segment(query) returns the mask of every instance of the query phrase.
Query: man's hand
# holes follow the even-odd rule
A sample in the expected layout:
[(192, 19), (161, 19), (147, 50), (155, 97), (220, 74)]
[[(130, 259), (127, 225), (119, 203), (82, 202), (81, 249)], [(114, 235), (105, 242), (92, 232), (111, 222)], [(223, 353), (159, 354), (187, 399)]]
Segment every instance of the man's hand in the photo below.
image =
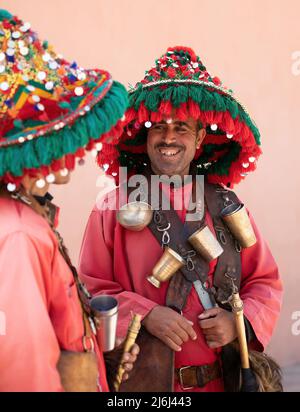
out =
[(125, 352), (121, 360), (122, 365), (125, 370), (125, 373), (123, 374), (122, 381), (123, 382), (129, 379), (129, 372), (133, 369), (134, 365), (135, 362), (140, 351), (140, 349), (138, 345), (136, 344), (134, 344), (131, 349), (130, 352)]
[(104, 357), (106, 365), (107, 377), (110, 389), (114, 392), (114, 383), (117, 373), (119, 367), (121, 363), (125, 371), (122, 378), (122, 382), (126, 381), (129, 377), (129, 373), (133, 368), (138, 354), (140, 350), (139, 346), (136, 344), (133, 345), (130, 351), (123, 353), (124, 347), (124, 340), (120, 338), (116, 338), (116, 347), (112, 351), (104, 353)]
[[(122, 382), (126, 382), (129, 377), (129, 372), (133, 369), (134, 365), (135, 362), (140, 351), (140, 347), (135, 343), (130, 350), (130, 352), (125, 352), (122, 357), (120, 361), (120, 362), (125, 370), (125, 372), (122, 378)], [(116, 345), (117, 347), (122, 346), (122, 339), (117, 338), (116, 341)]]
[(181, 345), (190, 339), (196, 340), (197, 337), (196, 333), (192, 327), (193, 323), (177, 313), (177, 312), (167, 307), (161, 306), (156, 306), (151, 311), (144, 319), (142, 323), (146, 327), (147, 331), (161, 340), (174, 351), (181, 351)]
[(233, 341), (237, 336), (234, 314), (221, 308), (212, 308), (202, 313), (199, 317), (199, 324), (202, 330), (205, 337), (207, 343), (210, 348), (216, 348), (221, 347)]

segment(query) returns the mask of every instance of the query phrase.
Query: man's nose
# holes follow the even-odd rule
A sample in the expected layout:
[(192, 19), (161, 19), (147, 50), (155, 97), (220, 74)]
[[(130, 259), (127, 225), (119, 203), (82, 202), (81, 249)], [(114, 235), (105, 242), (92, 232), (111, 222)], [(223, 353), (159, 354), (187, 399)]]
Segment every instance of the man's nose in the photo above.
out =
[(167, 127), (163, 135), (163, 139), (166, 144), (171, 144), (176, 142), (176, 138), (174, 130), (170, 127)]

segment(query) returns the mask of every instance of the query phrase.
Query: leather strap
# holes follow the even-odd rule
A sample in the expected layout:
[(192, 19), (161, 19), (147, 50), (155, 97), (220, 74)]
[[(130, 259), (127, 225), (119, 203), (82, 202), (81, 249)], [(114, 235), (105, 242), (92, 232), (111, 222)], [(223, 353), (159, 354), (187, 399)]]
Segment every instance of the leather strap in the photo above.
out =
[(188, 366), (176, 369), (177, 377), (181, 387), (183, 390), (187, 390), (192, 389), (196, 387), (204, 387), (210, 382), (217, 379), (222, 377), (221, 367), (220, 369), (219, 361), (216, 362), (209, 364), (198, 366)]
[[(172, 278), (170, 282), (166, 298), (166, 305), (179, 312), (183, 310), (188, 296), (195, 281), (201, 281), (204, 289), (210, 296), (211, 301), (214, 303), (214, 299), (212, 293), (205, 287), (208, 276), (208, 263), (200, 256), (196, 252), (188, 241), (188, 237), (201, 227), (204, 226), (205, 214), (204, 210), (205, 206), (203, 203), (201, 212), (197, 210), (192, 211), (201, 215), (204, 217), (199, 221), (187, 221), (183, 224), (175, 210), (171, 206), (169, 210), (163, 210), (155, 211), (153, 218), (148, 227), (159, 243), (163, 243), (163, 232), (156, 228), (167, 228), (170, 224), (170, 230), (172, 234), (169, 240), (169, 246), (180, 255), (186, 259), (187, 264), (178, 271)], [(191, 199), (197, 206), (196, 191), (196, 180), (193, 179), (192, 194)], [(161, 193), (162, 198), (165, 195)]]
[[(152, 221), (148, 226), (152, 233), (160, 244), (164, 244), (164, 234), (162, 229), (167, 228), (170, 223), (172, 234), (169, 240), (169, 246), (183, 257), (187, 257), (191, 251), (195, 255), (186, 259), (190, 265), (186, 265), (171, 278), (166, 298), (166, 305), (179, 312), (184, 308), (187, 298), (195, 281), (200, 280), (205, 289), (209, 294), (213, 306), (216, 301), (222, 306), (226, 308), (226, 303), (232, 292), (232, 278), (235, 278), (235, 283), (239, 289), (240, 284), (241, 268), (240, 250), (239, 246), (221, 219), (220, 214), (224, 207), (231, 203), (235, 203), (239, 201), (234, 192), (228, 190), (219, 185), (215, 185), (205, 182), (205, 205), (202, 207), (207, 207), (211, 215), (218, 239), (223, 247), (224, 252), (218, 259), (214, 277), (214, 289), (207, 289), (207, 282), (209, 265), (193, 248), (191, 244), (187, 241), (188, 237), (201, 227), (204, 226), (205, 212), (202, 221), (187, 221), (183, 224), (178, 215), (174, 209), (155, 211)], [(150, 172), (149, 170), (144, 173), (148, 186), (148, 203), (150, 203), (151, 185)], [(192, 201), (196, 204), (195, 191), (195, 179), (193, 179)], [(163, 193), (160, 189), (159, 206), (161, 208)], [(133, 188), (128, 188), (128, 195)], [(156, 229), (159, 226), (161, 230)]]
[(239, 291), (240, 287), (241, 277), (241, 255), (240, 257), (241, 248), (227, 227), (223, 222), (220, 216), (221, 211), (227, 206), (232, 203), (240, 203), (235, 193), (226, 189), (218, 185), (206, 184), (205, 189), (205, 196), (209, 212), (212, 218), (217, 237), (224, 251), (219, 257), (217, 263), (214, 275), (214, 285), (216, 292), (216, 299), (219, 304), (220, 305), (229, 309), (227, 302), (232, 293), (232, 278)]

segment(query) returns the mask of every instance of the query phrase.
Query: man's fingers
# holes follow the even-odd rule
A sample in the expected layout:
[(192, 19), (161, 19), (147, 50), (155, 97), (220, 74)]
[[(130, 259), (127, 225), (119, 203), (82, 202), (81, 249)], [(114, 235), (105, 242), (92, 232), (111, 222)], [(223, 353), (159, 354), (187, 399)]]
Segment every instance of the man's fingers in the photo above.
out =
[(207, 345), (212, 349), (218, 348), (223, 346), (222, 345), (222, 344), (217, 341), (213, 340), (214, 341), (207, 341)]
[(119, 337), (116, 337), (115, 343), (115, 347), (117, 347), (121, 345), (124, 339)]
[(178, 322), (178, 323), (181, 327), (181, 328), (185, 330), (185, 331), (189, 336), (192, 340), (196, 340), (197, 339), (197, 335), (195, 331), (192, 326), (193, 324), (193, 322), (189, 321), (183, 317), (181, 317)]
[(211, 327), (213, 328), (204, 328), (203, 327), (202, 332), (205, 336), (209, 335), (213, 335), (217, 336), (218, 334), (218, 329), (215, 327)]
[(218, 320), (217, 317), (215, 317), (210, 319), (200, 320), (199, 323), (200, 327), (203, 329), (215, 328), (218, 324)]
[(136, 344), (134, 344), (131, 349), (130, 352), (132, 355), (136, 356), (138, 355), (140, 351), (140, 347)]
[[(183, 342), (187, 342), (189, 340), (189, 336), (187, 332), (178, 324), (174, 327), (173, 331), (181, 340), (182, 341), (181, 345)], [(180, 344), (177, 342), (176, 342), (176, 343)]]
[(162, 339), (166, 345), (170, 347), (173, 350), (177, 352), (182, 351), (181, 346), (177, 345), (173, 340), (168, 337), (164, 337), (166, 338)]
[(122, 381), (125, 382), (127, 379), (128, 381), (129, 375), (128, 373), (124, 373), (122, 377)]
[(181, 346), (183, 343), (183, 341), (177, 333), (171, 330), (170, 330), (166, 333), (166, 337), (170, 338), (177, 346), (181, 347)]
[(124, 370), (128, 372), (132, 370), (133, 368), (133, 364), (131, 363), (124, 363), (123, 366), (124, 369), (126, 369)]
[(217, 307), (213, 308), (212, 308), (205, 311), (201, 314), (200, 314), (198, 318), (201, 319), (207, 319), (207, 318), (215, 316), (222, 311), (222, 309)]
[(219, 337), (217, 335), (213, 334), (208, 334), (210, 335), (205, 335), (205, 338), (206, 342), (217, 342), (221, 343), (219, 341)]
[(137, 355), (131, 355), (131, 354), (127, 352), (123, 355), (122, 359), (122, 363), (134, 363), (136, 361), (137, 357)]
[(134, 363), (136, 361), (137, 357), (138, 353), (139, 355), (140, 350), (139, 346), (136, 344), (134, 344), (131, 349), (130, 352), (125, 352), (122, 358), (122, 362), (130, 362)]

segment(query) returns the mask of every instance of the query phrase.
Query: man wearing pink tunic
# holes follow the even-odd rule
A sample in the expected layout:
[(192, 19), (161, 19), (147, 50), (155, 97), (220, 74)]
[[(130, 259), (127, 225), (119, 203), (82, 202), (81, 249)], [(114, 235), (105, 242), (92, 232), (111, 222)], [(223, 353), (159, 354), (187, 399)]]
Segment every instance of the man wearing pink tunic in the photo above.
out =
[[(44, 218), (40, 216), (26, 205), (7, 198), (0, 198), (0, 225), (1, 229), (0, 240), (0, 279), (1, 284), (0, 297), (0, 309), (5, 314), (6, 324), (6, 331), (4, 336), (0, 336), (1, 346), (1, 368), (0, 391), (62, 391), (63, 389), (57, 367), (61, 350), (84, 352), (82, 338), (84, 334), (82, 319), (82, 313), (74, 280), (73, 275), (59, 251), (57, 240), (49, 225)], [(102, 353), (97, 350), (99, 370), (99, 385), (104, 392), (108, 390), (105, 367)]]
[[(116, 212), (109, 210), (99, 210), (96, 206), (92, 212), (88, 222), (83, 242), (80, 260), (80, 275), (92, 294), (97, 294), (101, 291), (116, 296), (120, 304), (118, 330), (118, 336), (125, 336), (131, 310), (146, 317), (152, 309), (158, 305), (164, 306), (168, 284), (164, 282), (158, 290), (145, 280), (162, 254), (162, 249), (148, 228), (140, 232), (133, 232), (125, 229), (116, 221)], [(280, 307), (281, 291), (281, 282), (279, 278), (277, 266), (266, 243), (263, 239), (252, 218), (251, 219), (258, 242), (252, 247), (242, 251), (242, 284), (240, 293), (245, 305), (245, 314), (255, 332), (256, 339), (253, 343), (256, 349), (263, 350), (270, 340)], [(214, 362), (220, 352), (219, 348), (209, 349), (202, 331), (198, 324), (198, 316), (203, 313), (203, 309), (195, 290), (192, 289), (183, 312), (183, 316), (194, 323), (194, 330), (197, 336), (196, 340), (190, 339), (181, 346), (182, 350), (176, 353), (175, 362), (176, 369), (188, 365), (200, 365)], [(203, 389), (196, 389), (200, 391), (219, 391), (223, 389), (222, 379), (210, 383)], [(216, 260), (210, 264), (209, 277), (213, 276)], [(181, 391), (180, 384), (176, 382), (175, 391)], [(210, 217), (208, 226), (213, 230)], [(174, 192), (174, 197), (182, 194)], [(180, 217), (185, 218), (182, 212)]]
[[(88, 295), (83, 299), (82, 286), (56, 228), (58, 222), (56, 206), (52, 205), (48, 190), (51, 183), (62, 184), (68, 183), (76, 162), (84, 156), (86, 149), (91, 149), (98, 143), (105, 140), (105, 133), (110, 131), (110, 137), (117, 134), (120, 127), (120, 120), (127, 105), (127, 93), (123, 86), (113, 81), (108, 73), (101, 70), (89, 71), (78, 67), (76, 63), (70, 64), (54, 52), (47, 42), (42, 43), (30, 26), (8, 12), (0, 9), (0, 53), (1, 57), (0, 98), (0, 358), (0, 392), (11, 391), (109, 391), (103, 354), (92, 328), (92, 315), (84, 305), (88, 303)], [(117, 359), (125, 363), (125, 371), (130, 370), (139, 350), (135, 345), (131, 351)], [(115, 370), (109, 370), (111, 376)]]
[[(182, 176), (189, 174), (192, 161), (210, 183), (226, 189), (239, 182), (250, 171), (254, 170), (260, 151), (259, 132), (240, 104), (222, 84), (218, 78), (212, 78), (200, 60), (191, 49), (180, 47), (171, 48), (156, 62), (156, 66), (147, 72), (143, 81), (130, 91), (130, 106), (126, 114), (126, 127), (118, 145), (103, 145), (98, 160), (107, 172), (118, 179), (118, 165), (127, 166), (129, 172), (143, 174), (145, 169), (151, 167), (153, 175)], [(82, 245), (80, 260), (80, 276), (92, 294), (106, 293), (117, 297), (120, 304), (118, 331), (120, 336), (125, 336), (130, 310), (143, 314), (143, 324), (147, 331), (160, 339), (175, 352), (175, 366), (176, 372), (189, 367), (191, 372), (203, 373), (204, 368), (211, 369), (220, 359), (222, 347), (235, 340), (237, 335), (233, 314), (221, 307), (204, 309), (195, 288), (191, 289), (181, 314), (166, 306), (166, 298), (170, 282), (162, 282), (160, 288), (156, 288), (146, 280), (164, 252), (148, 226), (140, 231), (132, 231), (123, 227), (117, 219), (117, 212), (106, 206), (107, 201), (119, 197), (119, 188), (97, 203), (89, 218)], [(249, 347), (263, 352), (269, 342), (280, 311), (282, 288), (277, 266), (267, 245), (250, 214), (250, 219), (257, 241), (253, 246), (240, 250), (241, 278), (240, 295), (244, 303), (245, 322), (247, 327)], [(207, 391), (224, 391), (223, 377), (212, 375), (203, 383), (185, 384), (177, 374), (174, 391), (179, 392), (187, 388), (196, 392)], [(170, 200), (172, 205), (182, 198), (184, 189), (191, 195), (191, 184), (170, 190)], [(218, 258), (209, 263), (208, 282), (212, 287)], [(206, 223), (216, 238), (218, 237), (210, 214), (207, 210), (205, 217)], [(182, 222), (185, 221), (186, 211), (184, 207), (176, 211)]]

